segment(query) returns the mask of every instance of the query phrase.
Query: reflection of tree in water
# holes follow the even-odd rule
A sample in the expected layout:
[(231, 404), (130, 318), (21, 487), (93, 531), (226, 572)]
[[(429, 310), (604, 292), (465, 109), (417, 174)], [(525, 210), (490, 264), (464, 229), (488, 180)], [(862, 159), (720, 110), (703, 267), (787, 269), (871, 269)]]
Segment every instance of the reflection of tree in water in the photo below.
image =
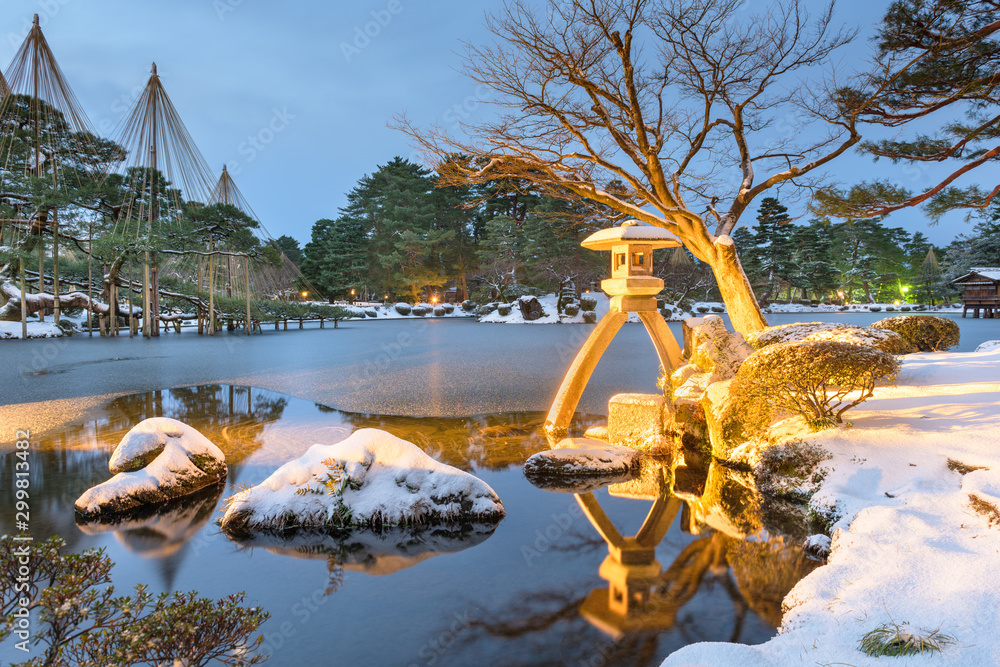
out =
[[(531, 644), (510, 652), (519, 656), (529, 649), (544, 657), (556, 644), (562, 647), (558, 659), (568, 665), (600, 659), (600, 664), (655, 665), (669, 652), (686, 644), (701, 641), (744, 641), (745, 622), (751, 612), (773, 628), (781, 622), (781, 601), (798, 581), (820, 564), (804, 557), (800, 548), (761, 531), (759, 495), (740, 478), (713, 464), (708, 471), (702, 469), (700, 481), (691, 481), (694, 471), (667, 461), (665, 466), (648, 466), (641, 479), (612, 486), (612, 495), (655, 501), (641, 528), (634, 537), (621, 536), (591, 493), (576, 494), (584, 513), (609, 550), (598, 572), (610, 585), (581, 594), (577, 588), (524, 592), (499, 610), (487, 612), (473, 620), (464, 642), (473, 652), (483, 650), (476, 645), (488, 636)], [(664, 570), (655, 559), (655, 548), (680, 513), (680, 530), (701, 536), (688, 543)], [(700, 607), (684, 615), (679, 612), (700, 594), (721, 593), (732, 605), (727, 624), (716, 616), (707, 621), (699, 617)], [(679, 481), (688, 490), (683, 501), (674, 491)], [(702, 491), (701, 497), (690, 497), (692, 487)], [(723, 627), (730, 629), (727, 636), (718, 636)]]
[(271, 424), (280, 419), (289, 401), (288, 397), (268, 391), (245, 386), (223, 385), (200, 385), (123, 396), (112, 400), (107, 409), (108, 419), (99, 432), (100, 441), (116, 444), (126, 432), (142, 420), (153, 417), (169, 417), (183, 422), (195, 428), (223, 450), (230, 466), (237, 465), (263, 445), (263, 435)]
[[(437, 460), (466, 471), (477, 469), (500, 470), (522, 465), (532, 454), (549, 449), (550, 445), (542, 429), (546, 413), (536, 412), (518, 412), (459, 418), (436, 418), (374, 415), (358, 413), (340, 413), (343, 420), (356, 428), (378, 428), (415, 444)], [(589, 427), (603, 422), (606, 418), (592, 415), (577, 414), (571, 426), (574, 431), (583, 432)]]

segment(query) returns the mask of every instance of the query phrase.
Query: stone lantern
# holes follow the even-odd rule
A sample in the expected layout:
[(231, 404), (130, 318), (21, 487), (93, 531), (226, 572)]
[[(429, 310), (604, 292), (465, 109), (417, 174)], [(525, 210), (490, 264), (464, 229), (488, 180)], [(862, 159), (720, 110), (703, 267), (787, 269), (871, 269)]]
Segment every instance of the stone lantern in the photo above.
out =
[(664, 288), (664, 281), (652, 275), (653, 249), (681, 246), (680, 240), (667, 230), (630, 220), (617, 227), (597, 231), (580, 244), (587, 249), (611, 252), (611, 277), (602, 281), (602, 288), (611, 298), (609, 312), (599, 321), (575, 358), (562, 383), (546, 418), (545, 428), (552, 438), (564, 437), (582, 394), (593, 371), (607, 347), (632, 312), (636, 313), (647, 329), (664, 370), (669, 374), (680, 362), (681, 352), (677, 342), (657, 308), (655, 296)]

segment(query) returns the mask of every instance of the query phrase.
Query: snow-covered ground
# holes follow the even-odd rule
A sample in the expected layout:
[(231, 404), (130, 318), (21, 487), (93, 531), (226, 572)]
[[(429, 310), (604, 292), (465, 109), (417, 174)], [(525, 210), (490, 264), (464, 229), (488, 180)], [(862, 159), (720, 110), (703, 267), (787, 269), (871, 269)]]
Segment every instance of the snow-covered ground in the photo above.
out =
[[(906, 356), (897, 385), (877, 388), (874, 397), (848, 415), (854, 426), (811, 433), (792, 420), (778, 430), (825, 448), (833, 457), (820, 465), (828, 471), (811, 503), (815, 509), (836, 508), (830, 562), (801, 580), (784, 600), (788, 609), (777, 637), (757, 646), (716, 643), (694, 643), (672, 654), (662, 665), (674, 667), (685, 665), (776, 667), (788, 665), (1000, 665), (1000, 644), (996, 632), (997, 605), (996, 574), (1000, 569), (1000, 511), (1000, 484), (1000, 346), (971, 353), (925, 353)], [(937, 630), (955, 639), (940, 652), (911, 657), (871, 658), (858, 650), (859, 639), (883, 623), (904, 625), (909, 631), (927, 633)]]
[[(52, 321), (42, 322), (36, 320), (27, 322), (27, 338), (44, 338), (61, 337), (63, 333)], [(19, 339), (22, 337), (22, 326), (21, 322), (0, 321), (0, 339), (10, 339), (14, 338)]]

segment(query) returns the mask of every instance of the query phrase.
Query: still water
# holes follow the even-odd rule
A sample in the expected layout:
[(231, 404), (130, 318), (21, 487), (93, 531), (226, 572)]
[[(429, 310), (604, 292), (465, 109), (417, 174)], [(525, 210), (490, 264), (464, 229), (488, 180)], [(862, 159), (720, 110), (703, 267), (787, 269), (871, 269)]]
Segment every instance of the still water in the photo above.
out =
[[(212, 598), (246, 590), (246, 603), (263, 607), (273, 615), (261, 628), (270, 665), (654, 665), (680, 646), (697, 641), (763, 642), (780, 622), (780, 601), (795, 582), (818, 564), (802, 557), (796, 547), (802, 535), (770, 539), (751, 495), (721, 467), (706, 467), (692, 454), (654, 461), (636, 478), (580, 496), (535, 488), (520, 472), (525, 458), (549, 446), (539, 431), (543, 413), (520, 413), (460, 418), (408, 418), (349, 413), (267, 390), (216, 384), (141, 393), (110, 399), (83, 420), (72, 419), (47, 431), (33, 452), (32, 534), (38, 539), (60, 534), (74, 551), (102, 546), (117, 564), (113, 580), (120, 591), (145, 582), (154, 591), (193, 590)], [(381, 428), (415, 443), (436, 458), (483, 478), (505, 502), (507, 516), (494, 531), (363, 532), (341, 540), (300, 535), (286, 544), (274, 539), (257, 546), (231, 542), (216, 526), (222, 500), (241, 485), (258, 483), (277, 467), (315, 443), (334, 444), (362, 426)], [(108, 478), (107, 463), (111, 451), (131, 425), (151, 416), (170, 416), (196, 427), (225, 451), (230, 471), (225, 490), (164, 509), (156, 515), (112, 525), (77, 524), (71, 504), (87, 488)], [(622, 535), (653, 534), (649, 557), (639, 566), (615, 560), (581, 506), (610, 518)], [(578, 414), (573, 428), (576, 432), (604, 420), (596, 415)], [(0, 517), (4, 526), (12, 525), (11, 501), (4, 497)], [(0, 457), (2, 479), (12, 476), (13, 456)], [(0, 648), (4, 663), (13, 658), (9, 644)]]
[[(817, 564), (800, 555), (804, 527), (760, 508), (738, 475), (696, 460), (691, 453), (653, 462), (639, 478), (579, 496), (535, 487), (520, 472), (526, 457), (549, 446), (537, 429), (559, 380), (589, 327), (488, 326), (459, 321), (347, 323), (337, 331), (304, 330), (207, 340), (184, 334), (155, 341), (85, 338), (56, 343), (38, 364), (17, 365), (39, 344), (14, 341), (0, 346), (0, 431), (28, 425), (33, 429), (31, 532), (37, 540), (60, 534), (73, 551), (102, 546), (117, 564), (113, 580), (121, 593), (142, 582), (155, 592), (195, 590), (213, 599), (245, 590), (247, 602), (272, 613), (261, 629), (269, 665), (653, 665), (684, 644), (700, 641), (763, 642), (775, 633), (785, 593)], [(429, 455), (483, 478), (502, 498), (508, 515), (495, 530), (359, 533), (345, 540), (309, 539), (251, 545), (232, 542), (216, 526), (222, 501), (243, 485), (257, 483), (313, 443), (333, 444), (360, 427), (379, 427), (421, 446)], [(151, 416), (171, 416), (195, 426), (225, 451), (230, 470), (225, 489), (120, 525), (77, 525), (71, 506), (85, 489), (108, 478), (109, 454), (130, 427)], [(655, 374), (648, 338), (640, 325), (627, 325), (609, 348), (581, 403), (574, 430), (601, 422), (606, 398), (619, 391), (655, 391)], [(619, 563), (590, 521), (603, 512), (623, 536), (654, 535), (656, 543), (641, 566)], [(12, 527), (13, 456), (9, 441), (0, 448), (0, 531)], [(962, 328), (961, 352), (1000, 336), (998, 321), (953, 318)], [(768, 315), (771, 324), (820, 320), (866, 325), (886, 314), (806, 314)], [(0, 646), (0, 664), (16, 659), (9, 642)]]

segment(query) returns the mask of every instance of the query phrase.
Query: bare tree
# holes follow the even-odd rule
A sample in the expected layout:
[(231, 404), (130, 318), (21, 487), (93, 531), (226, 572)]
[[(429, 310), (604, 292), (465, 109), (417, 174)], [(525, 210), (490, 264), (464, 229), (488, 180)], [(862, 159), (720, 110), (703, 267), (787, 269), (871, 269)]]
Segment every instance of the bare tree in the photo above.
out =
[[(832, 4), (813, 17), (806, 12), (804, 0), (778, 0), (753, 13), (739, 0), (547, 0), (539, 10), (524, 0), (510, 0), (487, 24), (497, 39), (493, 45), (467, 45), (466, 72), (472, 79), (493, 89), (502, 111), (495, 120), (462, 127), (467, 139), (460, 139), (439, 128), (418, 128), (401, 115), (394, 124), (416, 139), (449, 184), (512, 178), (530, 179), (546, 194), (587, 199), (676, 234), (695, 257), (710, 264), (736, 329), (744, 333), (767, 327), (729, 235), (753, 199), (783, 183), (805, 184), (804, 178), (857, 143), (856, 112), (830, 102), (818, 83), (804, 86), (799, 77), (812, 73), (855, 35), (833, 27)], [(809, 129), (781, 127), (777, 120), (792, 117)], [(468, 162), (447, 159), (456, 153), (471, 156)]]

